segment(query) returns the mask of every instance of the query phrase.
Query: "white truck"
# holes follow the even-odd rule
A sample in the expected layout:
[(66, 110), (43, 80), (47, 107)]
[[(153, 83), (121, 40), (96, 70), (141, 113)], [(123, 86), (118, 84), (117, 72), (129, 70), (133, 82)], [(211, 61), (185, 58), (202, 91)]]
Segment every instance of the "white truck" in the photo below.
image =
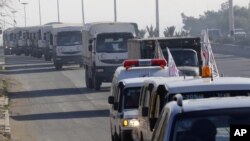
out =
[(45, 25), (41, 27), (40, 32), (40, 34), (39, 32), (41, 38), (38, 41), (38, 47), (42, 52), (40, 53), (44, 54), (44, 57), (45, 61), (50, 61), (52, 57), (52, 47), (50, 50), (49, 45), (49, 40), (52, 27), (52, 25)]
[(53, 25), (52, 28), (50, 38), (50, 45), (54, 46), (53, 47), (52, 54), (53, 61), (56, 68), (58, 70), (62, 69), (62, 66), (66, 64), (79, 64), (81, 68), (83, 66), (82, 55), (82, 36), (81, 32), (82, 28), (82, 24), (55, 24), (57, 25)]
[(121, 65), (126, 58), (127, 60), (127, 40), (135, 37), (137, 29), (136, 28), (135, 23), (109, 22), (111, 23), (90, 23), (84, 25), (82, 33), (83, 37), (83, 64), (85, 68), (85, 80), (87, 88), (94, 88), (95, 90), (99, 90), (102, 82), (111, 82), (114, 73), (117, 67)]

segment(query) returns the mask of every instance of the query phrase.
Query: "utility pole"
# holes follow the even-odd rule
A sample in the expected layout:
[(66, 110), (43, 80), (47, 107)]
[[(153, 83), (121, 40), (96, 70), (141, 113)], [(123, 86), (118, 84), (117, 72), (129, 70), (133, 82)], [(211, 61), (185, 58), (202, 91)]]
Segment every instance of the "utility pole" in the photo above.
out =
[(23, 4), (24, 8), (24, 22), (25, 28), (27, 26), (26, 21), (26, 5), (29, 3), (24, 3), (26, 2), (20, 4)]
[(229, 0), (229, 29), (231, 37), (234, 37), (234, 28), (235, 30), (234, 21), (234, 15), (233, 4), (233, 0)]
[(40, 26), (42, 24), (41, 17), (41, 5), (40, 0), (38, 1), (39, 3), (39, 20)]
[(117, 7), (116, 0), (114, 0), (114, 22), (117, 22)]
[(13, 26), (15, 29), (16, 25), (15, 14), (17, 11), (13, 10), (15, 11), (11, 11), (11, 12), (13, 15)]
[(82, 24), (84, 25), (85, 24), (84, 11), (84, 0), (82, 0)]
[(60, 22), (60, 13), (59, 4), (59, 0), (57, 0), (57, 5), (58, 17), (58, 22)]
[(159, 0), (156, 0), (156, 37), (159, 37)]

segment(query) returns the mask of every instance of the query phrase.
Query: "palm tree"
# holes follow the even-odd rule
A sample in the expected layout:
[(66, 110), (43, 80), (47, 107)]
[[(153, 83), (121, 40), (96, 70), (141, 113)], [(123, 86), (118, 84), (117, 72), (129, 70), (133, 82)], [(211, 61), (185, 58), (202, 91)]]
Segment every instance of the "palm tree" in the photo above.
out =
[(175, 32), (176, 27), (175, 26), (171, 26), (166, 28), (165, 29), (163, 33), (165, 37), (173, 37)]
[(157, 33), (156, 28), (154, 28), (151, 24), (150, 28), (148, 25), (146, 28), (149, 35), (148, 37), (156, 37), (157, 35)]
[(140, 31), (139, 29), (139, 36), (140, 38), (144, 38), (147, 31), (145, 29), (141, 29)]

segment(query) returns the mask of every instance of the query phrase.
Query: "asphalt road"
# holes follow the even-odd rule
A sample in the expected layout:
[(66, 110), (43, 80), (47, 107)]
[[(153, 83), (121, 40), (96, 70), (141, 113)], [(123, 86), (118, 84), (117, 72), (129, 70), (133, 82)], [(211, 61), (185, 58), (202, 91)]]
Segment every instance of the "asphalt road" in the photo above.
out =
[[(14, 140), (19, 141), (110, 141), (110, 131), (108, 115), (109, 113), (107, 101), (107, 98), (109, 94), (109, 84), (104, 85), (100, 92), (96, 92), (85, 88), (84, 77), (84, 70), (76, 66), (67, 66), (61, 71), (56, 71), (54, 68), (52, 63), (48, 63), (40, 59), (36, 59), (31, 57), (17, 56), (7, 56), (6, 59), (7, 67), (5, 72), (10, 80), (11, 116), (11, 120), (12, 136)], [(220, 73), (222, 73), (226, 76), (250, 76), (250, 59), (242, 58), (230, 55), (215, 54), (215, 56)]]

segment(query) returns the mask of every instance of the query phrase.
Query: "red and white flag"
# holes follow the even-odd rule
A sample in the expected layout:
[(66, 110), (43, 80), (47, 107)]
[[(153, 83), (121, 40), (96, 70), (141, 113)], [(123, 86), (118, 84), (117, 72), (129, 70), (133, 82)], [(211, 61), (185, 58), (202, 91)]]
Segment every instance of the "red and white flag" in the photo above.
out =
[[(172, 76), (179, 76), (179, 70), (176, 65), (171, 53), (169, 49), (169, 48), (166, 47), (166, 48), (168, 55), (168, 62), (167, 60), (168, 64), (169, 74), (170, 78)], [(155, 48), (155, 58), (164, 59), (166, 60), (166, 58), (165, 58), (162, 50), (158, 41), (156, 41), (155, 44), (156, 45)]]
[(219, 77), (219, 74), (215, 59), (214, 60), (214, 55), (213, 53), (211, 44), (209, 38), (207, 30), (206, 30), (202, 32), (203, 40), (203, 44), (201, 50), (201, 54), (202, 58), (203, 66), (209, 66), (212, 70), (212, 75), (218, 77)]
[(169, 72), (169, 76), (179, 76), (179, 70), (176, 65), (171, 53), (169, 49), (170, 48), (166, 48), (168, 53), (168, 62)]

